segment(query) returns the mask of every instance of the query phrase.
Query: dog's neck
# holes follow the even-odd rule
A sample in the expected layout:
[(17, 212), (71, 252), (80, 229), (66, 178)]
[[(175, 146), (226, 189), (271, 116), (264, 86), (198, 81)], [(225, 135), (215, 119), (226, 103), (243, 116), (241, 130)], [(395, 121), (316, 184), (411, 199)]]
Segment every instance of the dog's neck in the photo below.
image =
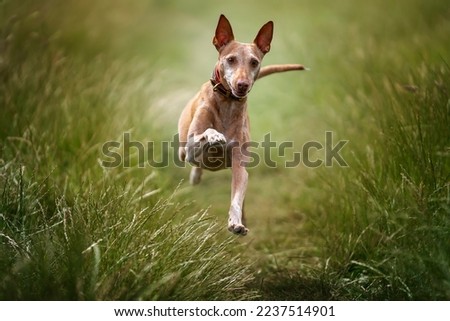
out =
[(247, 97), (247, 96), (243, 97), (239, 97), (235, 96), (232, 92), (223, 85), (222, 80), (217, 66), (213, 71), (212, 76), (210, 80), (214, 92), (219, 94), (228, 99), (237, 101), (242, 102), (246, 101)]

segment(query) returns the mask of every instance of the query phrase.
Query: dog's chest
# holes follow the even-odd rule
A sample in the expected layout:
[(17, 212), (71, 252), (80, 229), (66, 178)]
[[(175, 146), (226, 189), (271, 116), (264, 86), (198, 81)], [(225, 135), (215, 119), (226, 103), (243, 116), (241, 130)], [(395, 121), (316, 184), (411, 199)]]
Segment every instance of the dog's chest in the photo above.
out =
[(243, 141), (248, 135), (248, 118), (246, 105), (239, 102), (232, 102), (226, 106), (222, 106), (217, 110), (216, 121), (216, 129), (221, 132), (226, 136), (227, 140), (232, 140)]

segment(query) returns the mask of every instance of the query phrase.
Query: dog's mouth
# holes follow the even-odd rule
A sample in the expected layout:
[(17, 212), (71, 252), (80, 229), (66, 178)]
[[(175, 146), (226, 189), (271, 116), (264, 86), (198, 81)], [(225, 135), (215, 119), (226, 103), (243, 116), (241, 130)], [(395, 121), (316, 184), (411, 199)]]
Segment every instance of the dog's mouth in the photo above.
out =
[(246, 98), (248, 94), (248, 92), (238, 92), (232, 91), (232, 94), (236, 97), (240, 99)]
[[(216, 79), (223, 79), (225, 84), (226, 82), (226, 89), (230, 91), (233, 96), (239, 99), (243, 99), (246, 98), (252, 88), (253, 82), (250, 78), (237, 75), (234, 75), (232, 71), (225, 70), (225, 74), (221, 77), (216, 75)], [(218, 73), (216, 70), (216, 74)]]
[(231, 92), (234, 96), (240, 99), (246, 98), (250, 91), (250, 89), (245, 90), (241, 90), (237, 89), (237, 90), (231, 86), (230, 85)]
[(227, 90), (229, 90), (233, 96), (239, 99), (243, 99), (247, 97), (252, 87), (252, 83), (250, 81), (244, 80), (236, 80), (232, 79), (231, 82), (227, 77), (223, 77), (225, 78)]

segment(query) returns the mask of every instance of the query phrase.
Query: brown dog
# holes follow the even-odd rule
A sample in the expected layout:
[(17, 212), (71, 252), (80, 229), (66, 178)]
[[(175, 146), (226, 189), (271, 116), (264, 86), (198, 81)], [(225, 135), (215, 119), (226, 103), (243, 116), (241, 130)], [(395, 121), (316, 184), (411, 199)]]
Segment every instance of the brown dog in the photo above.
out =
[(180, 116), (178, 127), (180, 143), (179, 156), (180, 160), (188, 162), (194, 166), (191, 171), (190, 178), (191, 184), (196, 184), (200, 182), (202, 169), (217, 170), (232, 167), (232, 177), (231, 204), (229, 212), (228, 229), (236, 234), (246, 235), (248, 231), (243, 222), (243, 205), (248, 178), (245, 164), (249, 161), (245, 148), (250, 139), (249, 132), (249, 122), (247, 110), (247, 96), (256, 80), (260, 78), (273, 73), (291, 70), (304, 70), (303, 65), (273, 65), (261, 68), (261, 62), (265, 54), (269, 51), (273, 33), (273, 21), (266, 23), (259, 31), (253, 43), (242, 43), (235, 41), (231, 25), (225, 16), (221, 14), (216, 30), (213, 43), (219, 53), (219, 58), (214, 70), (211, 80), (203, 85), (197, 94), (187, 105)]

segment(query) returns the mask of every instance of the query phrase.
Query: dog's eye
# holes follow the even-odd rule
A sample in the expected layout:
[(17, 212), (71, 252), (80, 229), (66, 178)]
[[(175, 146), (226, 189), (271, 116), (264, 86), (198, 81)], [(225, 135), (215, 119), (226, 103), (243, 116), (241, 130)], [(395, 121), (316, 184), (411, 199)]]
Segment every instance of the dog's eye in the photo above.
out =
[(236, 58), (232, 56), (233, 57), (228, 57), (227, 60), (228, 63), (231, 64), (235, 63), (236, 59)]
[(259, 65), (259, 64), (258, 60), (254, 59), (253, 59), (250, 61), (250, 65), (254, 68), (258, 67)]

